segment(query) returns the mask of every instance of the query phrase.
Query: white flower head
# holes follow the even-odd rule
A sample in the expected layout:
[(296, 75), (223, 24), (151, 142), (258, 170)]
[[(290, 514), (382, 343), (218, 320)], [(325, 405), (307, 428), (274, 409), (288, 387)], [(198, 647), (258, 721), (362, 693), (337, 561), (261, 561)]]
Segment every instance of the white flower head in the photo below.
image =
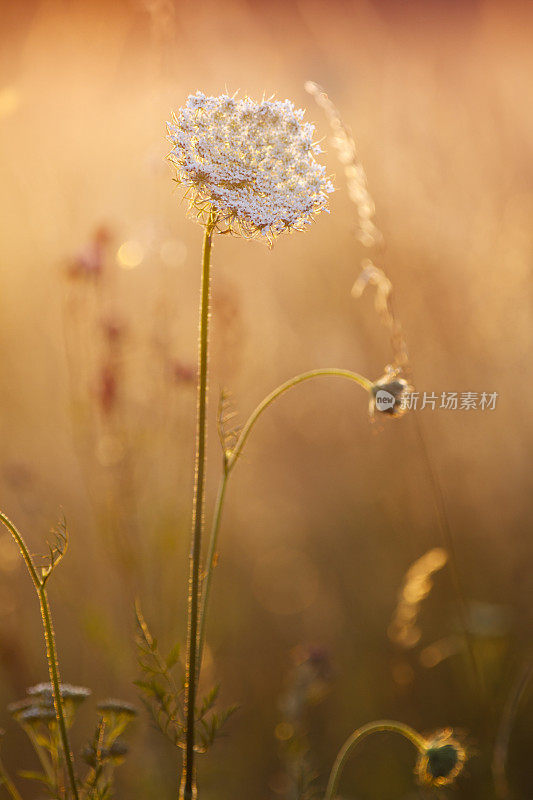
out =
[(198, 92), (190, 96), (168, 124), (168, 137), (174, 146), (168, 157), (175, 167), (177, 182), (187, 188), (191, 211), (203, 225), (211, 218), (220, 233), (231, 233), (249, 238), (262, 235), (270, 245), (278, 234), (292, 230), (305, 230), (318, 212), (327, 210), (328, 194), (334, 190), (323, 166), (314, 157), (321, 152), (319, 144), (313, 141), (314, 125), (303, 121), (304, 110), (295, 108), (291, 101), (266, 100), (256, 102), (247, 97), (240, 99), (226, 95), (210, 97)]

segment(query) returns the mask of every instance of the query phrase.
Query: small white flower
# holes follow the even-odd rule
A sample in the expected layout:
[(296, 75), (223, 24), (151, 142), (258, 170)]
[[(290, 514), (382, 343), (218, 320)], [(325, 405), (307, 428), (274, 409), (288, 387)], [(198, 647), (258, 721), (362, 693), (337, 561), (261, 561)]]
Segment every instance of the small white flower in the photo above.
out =
[(198, 92), (190, 97), (168, 125), (168, 137), (174, 146), (168, 157), (175, 167), (177, 182), (187, 188), (191, 210), (202, 224), (214, 218), (218, 232), (228, 232), (250, 238), (261, 234), (270, 244), (277, 235), (292, 230), (304, 230), (318, 212), (327, 210), (328, 194), (334, 190), (323, 166), (314, 157), (321, 152), (320, 146), (313, 142), (314, 125), (303, 121), (304, 110), (295, 108), (289, 100), (256, 102), (247, 97), (239, 100), (229, 96), (210, 97)]

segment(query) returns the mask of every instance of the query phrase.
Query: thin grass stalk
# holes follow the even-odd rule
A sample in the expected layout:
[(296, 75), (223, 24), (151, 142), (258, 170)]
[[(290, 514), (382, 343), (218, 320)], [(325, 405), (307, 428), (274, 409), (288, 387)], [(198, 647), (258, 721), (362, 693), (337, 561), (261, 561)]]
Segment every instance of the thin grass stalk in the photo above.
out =
[(533, 660), (529, 659), (522, 668), (507, 697), (497, 732), (493, 752), (492, 769), (496, 793), (499, 800), (508, 800), (511, 796), (507, 776), (507, 759), (513, 724), (521, 701), (533, 675)]
[[(470, 629), (467, 602), (458, 566), (458, 559), (447, 511), (446, 503), (441, 485), (430, 455), (419, 414), (415, 410), (414, 417), (415, 429), (419, 440), (429, 479), (440, 529), (444, 545), (448, 552), (452, 584), (457, 600), (458, 621), (463, 633), (466, 647), (471, 666), (473, 676), (482, 701), (487, 701), (487, 695), (484, 676), (475, 652), (474, 638)], [(490, 716), (493, 712), (493, 704), (488, 701), (487, 707)]]

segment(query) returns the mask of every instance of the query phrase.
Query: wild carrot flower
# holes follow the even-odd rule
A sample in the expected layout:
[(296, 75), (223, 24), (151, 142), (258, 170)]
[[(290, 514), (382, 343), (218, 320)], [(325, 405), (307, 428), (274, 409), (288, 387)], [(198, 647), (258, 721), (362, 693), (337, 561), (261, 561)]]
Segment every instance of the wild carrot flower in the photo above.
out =
[(258, 103), (247, 97), (239, 100), (226, 94), (213, 98), (199, 92), (189, 96), (186, 103), (168, 124), (168, 137), (174, 146), (168, 158), (175, 165), (177, 182), (187, 188), (191, 211), (203, 225), (214, 213), (217, 231), (249, 237), (262, 236), (271, 244), (277, 235), (290, 230), (304, 230), (313, 220), (314, 215), (327, 209), (327, 194), (333, 191), (333, 185), (315, 156), (321, 152), (320, 145), (314, 141), (314, 125), (303, 121), (304, 110), (295, 108), (292, 102), (267, 100)]

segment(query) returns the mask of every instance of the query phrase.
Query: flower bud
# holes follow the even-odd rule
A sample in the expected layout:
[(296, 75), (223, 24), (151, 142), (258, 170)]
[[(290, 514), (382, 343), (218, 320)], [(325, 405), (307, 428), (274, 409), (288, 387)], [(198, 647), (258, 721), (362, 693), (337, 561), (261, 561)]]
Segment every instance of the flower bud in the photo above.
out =
[(449, 728), (436, 733), (426, 742), (426, 746), (420, 754), (416, 767), (416, 773), (420, 782), (426, 786), (440, 787), (451, 784), (461, 772), (467, 757), (464, 747), (454, 738), (453, 733)]

